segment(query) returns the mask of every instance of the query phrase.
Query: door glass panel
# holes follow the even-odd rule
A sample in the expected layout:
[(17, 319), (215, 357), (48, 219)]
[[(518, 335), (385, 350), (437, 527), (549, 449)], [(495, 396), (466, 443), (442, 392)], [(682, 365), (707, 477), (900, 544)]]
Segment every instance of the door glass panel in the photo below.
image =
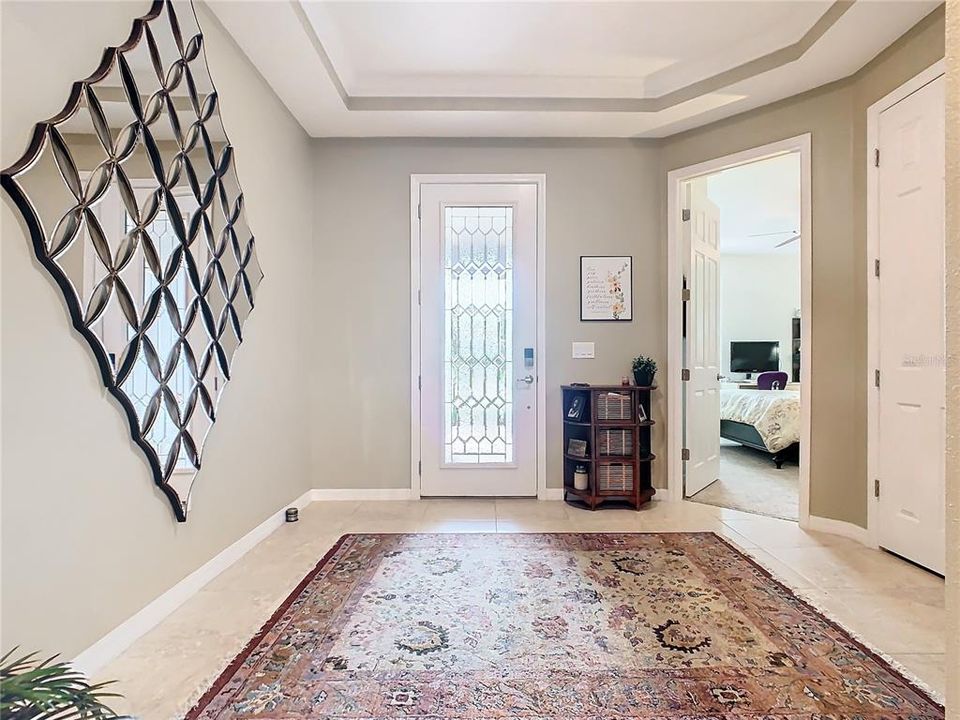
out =
[(444, 309), (443, 386), (444, 462), (448, 464), (513, 463), (513, 360), (512, 356), (513, 286), (513, 207), (444, 207)]

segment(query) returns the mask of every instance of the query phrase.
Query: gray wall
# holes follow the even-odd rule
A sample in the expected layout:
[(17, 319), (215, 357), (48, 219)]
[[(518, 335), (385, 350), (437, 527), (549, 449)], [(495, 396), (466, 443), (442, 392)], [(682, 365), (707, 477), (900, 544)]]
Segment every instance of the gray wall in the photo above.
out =
[[(664, 292), (666, 287), (665, 178), (667, 171), (810, 131), (813, 136), (813, 365), (816, 369), (812, 401), (811, 512), (815, 515), (866, 524), (866, 376), (865, 121), (867, 106), (943, 56), (943, 8), (934, 12), (852, 78), (658, 142), (530, 140), (334, 139), (316, 141), (317, 265), (319, 308), (337, 308), (314, 319), (316, 348), (312, 427), (317, 487), (408, 488), (410, 463), (409, 178), (411, 173), (543, 172), (547, 174), (547, 482), (550, 487), (561, 486), (559, 385), (567, 381), (615, 382), (629, 370), (629, 359), (642, 352), (663, 361), (666, 341)], [(581, 254), (632, 254), (635, 262), (635, 321), (621, 325), (578, 322), (578, 259)], [(591, 362), (570, 360), (571, 340), (596, 340), (598, 358)], [(325, 469), (332, 450), (346, 447), (353, 460), (346, 472), (331, 473)], [(664, 420), (666, 387), (675, 372), (661, 370), (655, 420)], [(346, 398), (341, 417), (331, 418), (325, 406)], [(663, 487), (666, 463), (654, 463), (656, 485)], [(662, 425), (654, 452), (665, 458)]]
[[(415, 173), (547, 173), (546, 214), (546, 292), (547, 482), (550, 487), (562, 487), (560, 384), (574, 380), (611, 382), (630, 372), (630, 359), (641, 353), (663, 360), (665, 347), (661, 320), (665, 310), (661, 280), (658, 151), (648, 143), (625, 140), (550, 141), (546, 140), (373, 140), (317, 140), (314, 155), (318, 171), (316, 191), (317, 227), (317, 301), (311, 321), (316, 337), (312, 429), (317, 486), (404, 488), (410, 485), (410, 174)], [(630, 323), (579, 323), (579, 257), (583, 254), (634, 255), (634, 321)], [(596, 360), (571, 360), (571, 344), (575, 340), (596, 342)], [(663, 463), (655, 464), (655, 481), (662, 485)], [(343, 453), (351, 459), (345, 466), (330, 460)], [(663, 433), (656, 433), (655, 454), (662, 451)], [(655, 409), (654, 418), (662, 421), (662, 404)]]
[[(224, 123), (237, 152), (238, 169), (266, 278), (259, 290), (258, 306), (246, 326), (246, 340), (235, 356), (235, 375), (222, 401), (218, 421), (208, 439), (188, 523), (177, 524), (165, 497), (154, 488), (147, 464), (129, 438), (126, 420), (103, 389), (90, 350), (69, 324), (60, 292), (39, 267), (8, 201), (2, 205), (2, 472), (2, 648), (17, 646), (70, 656), (82, 650), (310, 487), (306, 425), (305, 370), (309, 348), (301, 331), (312, 228), (312, 164), (309, 139), (226, 36), (201, 8), (209, 64), (220, 93)], [(104, 47), (127, 38), (132, 18), (149, 7), (149, 2), (46, 3), (2, 2), (2, 163), (5, 168), (24, 150), (34, 121), (60, 111), (71, 82), (95, 69)]]
[(662, 172), (809, 132), (812, 136), (813, 256), (812, 334), (813, 358), (810, 513), (866, 526), (867, 508), (866, 475), (866, 403), (867, 381), (866, 326), (866, 115), (869, 106), (944, 56), (944, 13), (942, 5), (854, 76), (846, 80), (753, 111), (666, 139), (662, 151)]

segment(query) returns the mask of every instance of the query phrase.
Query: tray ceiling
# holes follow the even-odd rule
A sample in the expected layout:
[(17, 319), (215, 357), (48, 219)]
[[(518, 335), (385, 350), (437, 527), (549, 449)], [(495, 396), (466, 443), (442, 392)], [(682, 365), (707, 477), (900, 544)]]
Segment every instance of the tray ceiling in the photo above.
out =
[(308, 133), (314, 136), (466, 136), (659, 137), (677, 132), (817, 87), (855, 72), (938, 5), (930, 0), (877, 2), (786, 1), (592, 2), (275, 2), (210, 2), (211, 9)]

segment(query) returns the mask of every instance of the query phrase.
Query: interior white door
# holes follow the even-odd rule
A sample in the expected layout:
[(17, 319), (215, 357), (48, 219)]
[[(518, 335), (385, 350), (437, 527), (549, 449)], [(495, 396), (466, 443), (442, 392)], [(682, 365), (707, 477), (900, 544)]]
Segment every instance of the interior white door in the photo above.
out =
[(535, 362), (537, 302), (537, 186), (533, 184), (423, 184), (420, 191), (421, 293), (421, 494), (425, 496), (537, 496), (537, 375)]
[(880, 166), (878, 171), (879, 253), (880, 262), (879, 301), (880, 386), (879, 391), (879, 543), (883, 547), (942, 574), (945, 566), (945, 299), (944, 295), (945, 205), (945, 111), (943, 75), (879, 115)]
[(699, 178), (684, 184), (684, 207), (690, 212), (683, 224), (684, 243), (689, 250), (689, 264), (686, 275), (691, 298), (686, 305), (687, 330), (686, 339), (686, 366), (690, 378), (684, 383), (685, 407), (685, 446), (689, 451), (689, 457), (685, 464), (684, 481), (685, 497), (691, 497), (718, 479), (720, 459), (720, 437), (719, 433), (720, 411), (720, 365), (718, 311), (719, 298), (718, 294), (720, 254), (719, 237), (719, 208), (708, 199), (706, 178)]

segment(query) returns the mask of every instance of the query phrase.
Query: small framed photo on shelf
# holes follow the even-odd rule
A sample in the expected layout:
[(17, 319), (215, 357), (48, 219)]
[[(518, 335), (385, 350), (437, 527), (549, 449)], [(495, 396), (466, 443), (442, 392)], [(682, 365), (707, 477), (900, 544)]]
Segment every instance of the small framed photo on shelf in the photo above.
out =
[(570, 420), (577, 421), (582, 420), (586, 397), (581, 394), (573, 397), (573, 398), (567, 412), (567, 419)]
[(576, 457), (587, 457), (587, 441), (573, 438), (568, 441), (568, 455)]
[(647, 414), (643, 404), (639, 402), (638, 407), (638, 419), (640, 422), (644, 422), (648, 420)]
[(580, 321), (632, 321), (632, 256), (581, 256), (580, 301)]

